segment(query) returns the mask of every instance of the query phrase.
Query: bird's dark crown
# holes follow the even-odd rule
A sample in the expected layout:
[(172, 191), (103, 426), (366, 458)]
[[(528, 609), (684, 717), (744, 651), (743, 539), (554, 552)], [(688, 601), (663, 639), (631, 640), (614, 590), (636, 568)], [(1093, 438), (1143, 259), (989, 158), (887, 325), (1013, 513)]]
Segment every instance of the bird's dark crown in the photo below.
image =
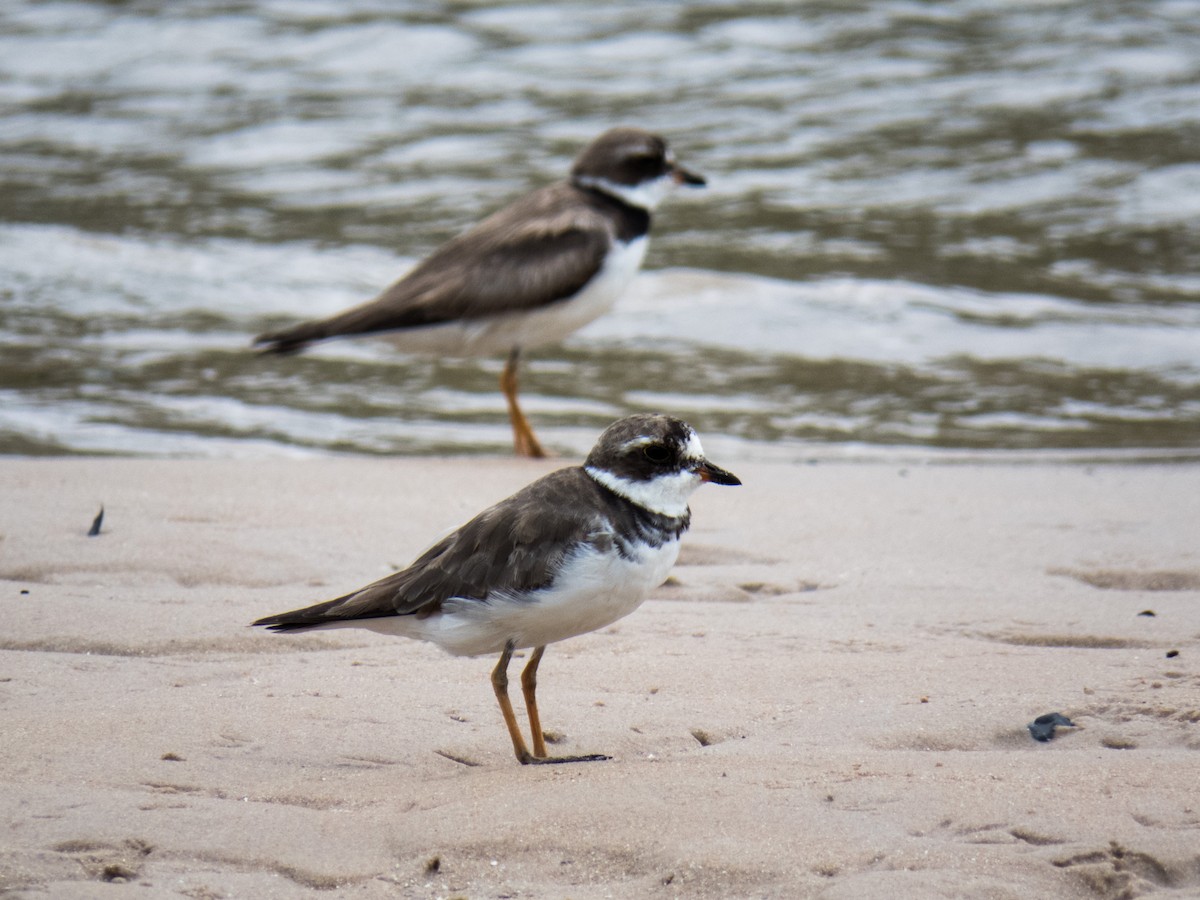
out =
[(647, 481), (659, 476), (677, 473), (696, 464), (699, 460), (691, 456), (696, 445), (696, 433), (686, 422), (671, 416), (659, 414), (638, 414), (621, 419), (609, 426), (602, 434), (585, 461), (585, 467), (608, 472), (626, 481)]
[(576, 159), (571, 172), (572, 179), (603, 180), (618, 185), (635, 186), (669, 175), (672, 170), (672, 162), (666, 141), (661, 137), (637, 128), (619, 127), (606, 131), (585, 148)]

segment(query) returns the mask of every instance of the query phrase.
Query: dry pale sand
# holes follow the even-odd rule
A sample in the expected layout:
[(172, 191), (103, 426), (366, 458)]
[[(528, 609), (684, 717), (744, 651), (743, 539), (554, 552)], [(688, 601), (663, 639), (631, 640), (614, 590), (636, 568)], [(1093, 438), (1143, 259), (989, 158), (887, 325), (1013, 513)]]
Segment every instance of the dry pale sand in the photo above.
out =
[[(610, 752), (612, 762), (524, 768), (516, 764), (487, 680), (493, 660), (448, 658), (434, 647), (355, 631), (288, 637), (248, 629), (249, 620), (353, 589), (405, 563), (437, 535), (551, 467), (505, 460), (168, 461), (80, 459), (0, 460), (0, 892), (22, 897), (467, 897), (471, 898), (730, 897), (1063, 897), (1200, 896), (1200, 465), (746, 465), (719, 457), (746, 481), (743, 489), (703, 488), (693, 500), (694, 526), (672, 581), (617, 627), (551, 647), (541, 671), (542, 713), (561, 753)], [(1078, 723), (1047, 744), (1032, 741), (1025, 723), (1056, 710)], [(101, 501), (108, 511), (101, 536), (84, 536)]]

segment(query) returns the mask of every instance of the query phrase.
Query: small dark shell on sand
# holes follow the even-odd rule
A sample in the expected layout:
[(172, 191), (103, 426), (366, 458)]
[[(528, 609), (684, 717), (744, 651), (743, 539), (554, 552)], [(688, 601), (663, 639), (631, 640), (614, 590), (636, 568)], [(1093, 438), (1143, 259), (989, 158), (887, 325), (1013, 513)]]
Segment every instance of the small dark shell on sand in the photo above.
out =
[(1027, 725), (1031, 735), (1036, 741), (1047, 742), (1053, 738), (1056, 726), (1075, 727), (1074, 723), (1067, 717), (1058, 712), (1041, 715)]

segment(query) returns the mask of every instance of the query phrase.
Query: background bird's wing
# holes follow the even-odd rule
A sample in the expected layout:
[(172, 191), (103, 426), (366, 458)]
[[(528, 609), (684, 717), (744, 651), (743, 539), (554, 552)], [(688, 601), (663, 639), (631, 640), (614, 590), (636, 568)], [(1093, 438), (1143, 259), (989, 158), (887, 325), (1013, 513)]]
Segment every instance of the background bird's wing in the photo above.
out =
[(580, 467), (554, 472), (485, 511), (429, 549), (405, 569), (340, 598), (254, 622), (281, 631), (309, 628), (334, 621), (414, 614), (419, 616), (433, 613), (450, 597), (484, 601), (491, 593), (531, 591), (549, 586), (568, 555), (583, 544), (604, 545), (612, 540), (602, 516), (581, 512), (588, 505), (578, 501), (598, 489)]
[(316, 340), (423, 326), (537, 308), (574, 295), (599, 269), (612, 242), (611, 225), (600, 213), (588, 206), (569, 202), (571, 186), (560, 183), (538, 191), (499, 211), (467, 232), (449, 241), (373, 300), (326, 319), (308, 322), (257, 337), (255, 343), (270, 351), (290, 352)]

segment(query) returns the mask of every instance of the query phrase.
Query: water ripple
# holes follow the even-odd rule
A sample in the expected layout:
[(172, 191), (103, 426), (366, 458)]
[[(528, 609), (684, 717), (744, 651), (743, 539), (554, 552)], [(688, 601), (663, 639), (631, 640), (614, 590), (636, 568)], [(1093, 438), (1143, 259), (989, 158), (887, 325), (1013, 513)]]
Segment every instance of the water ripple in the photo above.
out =
[(617, 311), (564, 344), (535, 354), (525, 384), (540, 427), (558, 448), (578, 452), (613, 415), (655, 404), (681, 410), (737, 451), (773, 458), (839, 451), (1189, 453), (1200, 443), (1200, 3), (980, 2), (719, 3), (493, 4), (223, 2), (108, 4), (14, 0), (0, 10), (0, 452), (228, 453), (502, 451), (508, 441), (495, 361), (405, 360), (372, 342), (339, 344), (293, 360), (265, 360), (246, 351), (248, 337), (264, 327), (331, 312), (371, 296), (434, 246), (521, 192), (563, 174), (581, 144), (616, 121), (642, 124), (668, 133), (684, 161), (710, 176), (710, 189), (674, 199), (658, 217), (646, 274)]

